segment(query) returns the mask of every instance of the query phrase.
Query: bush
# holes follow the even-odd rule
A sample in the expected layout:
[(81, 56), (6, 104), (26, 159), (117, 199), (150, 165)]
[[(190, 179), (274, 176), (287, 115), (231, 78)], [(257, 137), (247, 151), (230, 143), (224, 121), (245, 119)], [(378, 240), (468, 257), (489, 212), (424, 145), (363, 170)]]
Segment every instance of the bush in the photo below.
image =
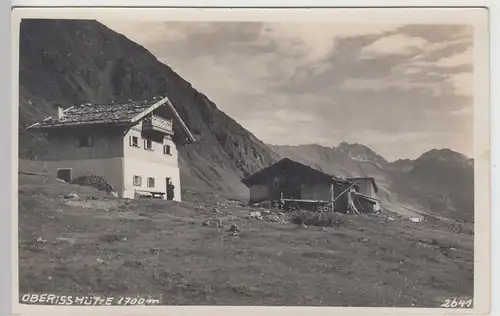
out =
[(85, 175), (87, 176), (82, 176), (77, 178), (72, 181), (72, 183), (79, 185), (86, 186), (90, 186), (100, 191), (108, 192), (109, 193), (116, 192), (115, 188), (114, 187), (110, 182), (99, 176), (93, 175)]

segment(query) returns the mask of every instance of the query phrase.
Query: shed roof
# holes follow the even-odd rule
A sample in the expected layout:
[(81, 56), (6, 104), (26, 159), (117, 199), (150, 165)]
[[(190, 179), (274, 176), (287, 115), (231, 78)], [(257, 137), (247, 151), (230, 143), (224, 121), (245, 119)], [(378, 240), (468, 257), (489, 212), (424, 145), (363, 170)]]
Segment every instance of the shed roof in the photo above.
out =
[(243, 183), (248, 186), (257, 183), (263, 179), (270, 175), (274, 172), (280, 170), (288, 170), (292, 172), (298, 168), (305, 170), (314, 174), (332, 183), (337, 183), (345, 185), (349, 185), (353, 183), (345, 179), (340, 178), (330, 174), (327, 174), (314, 168), (296, 161), (292, 160), (288, 158), (284, 158), (242, 179)]
[(374, 178), (372, 177), (348, 177), (350, 178), (346, 178), (351, 181), (355, 181), (366, 180), (372, 182), (372, 184), (375, 190), (375, 192), (378, 192), (378, 187)]
[(109, 125), (128, 124), (133, 125), (161, 106), (167, 107), (173, 115), (174, 119), (178, 122), (182, 130), (190, 141), (194, 142), (195, 138), (174, 107), (167, 97), (157, 97), (152, 99), (139, 101), (131, 101), (124, 103), (92, 104), (88, 103), (77, 106), (73, 106), (63, 110), (62, 117), (49, 117), (28, 127), (28, 129), (47, 129), (59, 127), (71, 127), (87, 125)]

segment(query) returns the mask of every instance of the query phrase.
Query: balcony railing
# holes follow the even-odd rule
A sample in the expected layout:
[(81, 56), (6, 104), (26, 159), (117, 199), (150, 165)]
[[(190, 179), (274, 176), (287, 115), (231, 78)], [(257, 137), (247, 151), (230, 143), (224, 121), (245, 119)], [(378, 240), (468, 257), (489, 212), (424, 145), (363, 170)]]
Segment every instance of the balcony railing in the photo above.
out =
[(167, 119), (157, 116), (153, 115), (143, 121), (143, 130), (146, 131), (155, 131), (167, 134), (173, 134), (172, 121), (171, 119)]

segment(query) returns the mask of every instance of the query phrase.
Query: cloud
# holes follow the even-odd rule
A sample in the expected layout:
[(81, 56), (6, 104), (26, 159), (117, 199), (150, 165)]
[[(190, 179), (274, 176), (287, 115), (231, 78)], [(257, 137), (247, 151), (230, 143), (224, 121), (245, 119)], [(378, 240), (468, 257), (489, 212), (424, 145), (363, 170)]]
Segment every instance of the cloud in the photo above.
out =
[(456, 93), (461, 95), (472, 96), (473, 94), (473, 78), (472, 74), (468, 73), (463, 73), (454, 76), (449, 79), (449, 81), (452, 85)]
[(448, 56), (443, 57), (438, 60), (437, 59), (436, 65), (442, 67), (454, 67), (466, 65), (471, 63), (471, 60), (473, 60), (473, 54), (472, 47), (468, 47), (466, 50), (460, 53)]
[(363, 143), (390, 159), (414, 157), (429, 149), (447, 147), (472, 156), (472, 28), (464, 25), (393, 25), (371, 24), (300, 23), (182, 22), (150, 22), (130, 23), (104, 21), (106, 25), (144, 46), (200, 91), (207, 95), (222, 110), (267, 143), (292, 145), (316, 143), (332, 147), (342, 141)]
[(359, 57), (363, 59), (367, 58), (367, 59), (375, 57), (382, 55), (409, 55), (419, 51), (429, 43), (425, 40), (417, 37), (412, 37), (402, 34), (396, 34), (384, 37), (383, 37), (369, 45), (364, 47), (360, 52)]

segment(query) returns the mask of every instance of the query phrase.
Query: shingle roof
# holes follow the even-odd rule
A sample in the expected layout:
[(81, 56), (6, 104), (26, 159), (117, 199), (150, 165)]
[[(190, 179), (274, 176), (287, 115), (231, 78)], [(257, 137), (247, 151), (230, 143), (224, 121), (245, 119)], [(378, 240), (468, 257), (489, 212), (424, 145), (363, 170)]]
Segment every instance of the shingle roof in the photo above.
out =
[(274, 170), (290, 170), (291, 173), (297, 168), (301, 168), (314, 173), (322, 177), (328, 181), (345, 185), (351, 185), (352, 183), (345, 179), (338, 177), (334, 175), (325, 173), (312, 167), (290, 159), (288, 158), (284, 158), (242, 179), (243, 184), (247, 185), (251, 185), (259, 181), (267, 175), (273, 173)]
[(61, 118), (55, 117), (49, 117), (42, 121), (29, 126), (28, 129), (38, 129), (60, 127), (65, 127), (86, 125), (107, 124), (134, 124), (156, 109), (162, 106), (166, 106), (170, 111), (189, 141), (196, 142), (195, 138), (175, 108), (167, 97), (156, 97), (152, 99), (139, 101), (130, 101), (126, 103), (94, 104), (85, 104), (68, 108), (64, 110)]
[(34, 128), (53, 127), (95, 124), (123, 123), (131, 122), (132, 119), (146, 110), (162, 99), (160, 98), (156, 98), (151, 100), (135, 101), (131, 101), (127, 103), (95, 104), (84, 104), (71, 107), (63, 111), (63, 116), (59, 119), (56, 117), (50, 117), (41, 122), (31, 127)]

